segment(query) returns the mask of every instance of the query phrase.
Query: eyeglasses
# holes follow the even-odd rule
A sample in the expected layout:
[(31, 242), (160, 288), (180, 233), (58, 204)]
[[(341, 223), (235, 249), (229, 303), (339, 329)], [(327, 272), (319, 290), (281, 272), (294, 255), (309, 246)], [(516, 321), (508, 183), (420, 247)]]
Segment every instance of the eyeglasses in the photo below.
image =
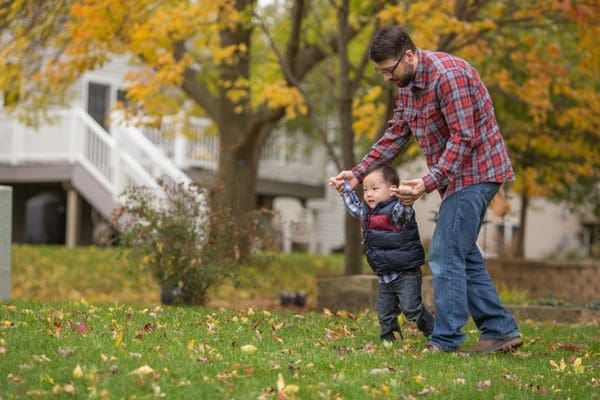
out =
[(381, 69), (377, 67), (375, 67), (375, 71), (384, 75), (392, 75), (404, 56), (405, 52), (397, 61), (394, 65), (393, 67), (389, 68)]

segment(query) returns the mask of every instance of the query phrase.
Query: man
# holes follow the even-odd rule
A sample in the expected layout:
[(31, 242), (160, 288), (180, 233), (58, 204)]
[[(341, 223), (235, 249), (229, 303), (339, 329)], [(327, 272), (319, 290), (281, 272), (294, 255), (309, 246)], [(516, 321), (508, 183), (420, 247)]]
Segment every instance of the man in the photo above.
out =
[(384, 134), (372, 147), (363, 160), (350, 171), (343, 171), (328, 181), (339, 190), (343, 181), (349, 181), (352, 187), (359, 183), (369, 169), (378, 164), (388, 164), (406, 148), (411, 135), (415, 136), (430, 171), (421, 178), (401, 182), (400, 196), (405, 204), (411, 204), (424, 193), (437, 189), (442, 199), (429, 253), (429, 264), (433, 277), (436, 312), (433, 334), (427, 346), (432, 351), (457, 352), (466, 338), (462, 330), (470, 313), (480, 332), (480, 339), (473, 351), (487, 353), (513, 350), (523, 343), (514, 318), (500, 303), (499, 297), (486, 269), (476, 241), (488, 204), (503, 183), (513, 179), (514, 175), (502, 136), (497, 125), (490, 96), (476, 70), (463, 60), (448, 54), (417, 49), (410, 37), (400, 26), (382, 28), (375, 36), (370, 48), (370, 57), (375, 62), (377, 71), (399, 87), (399, 96), (392, 117)]

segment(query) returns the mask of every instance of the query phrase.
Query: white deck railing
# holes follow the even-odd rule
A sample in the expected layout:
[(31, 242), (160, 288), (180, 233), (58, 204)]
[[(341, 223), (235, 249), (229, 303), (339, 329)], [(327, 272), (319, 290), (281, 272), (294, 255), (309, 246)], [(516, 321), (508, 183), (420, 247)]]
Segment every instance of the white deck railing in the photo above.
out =
[[(326, 151), (317, 141), (312, 140), (301, 134), (291, 134), (281, 128), (272, 132), (262, 150), (258, 174), (259, 178), (291, 183), (301, 183), (313, 185), (323, 185), (325, 177)], [(160, 129), (142, 128), (144, 135), (182, 168), (195, 167), (216, 170), (218, 166), (220, 141), (219, 137), (209, 129), (210, 120), (197, 118), (190, 121), (189, 130), (189, 139), (182, 135), (177, 135), (178, 128), (175, 123), (166, 124)]]
[[(111, 127), (110, 134), (92, 119), (87, 112), (79, 108), (54, 112), (55, 122), (37, 130), (23, 125), (0, 114), (0, 161), (15, 165), (28, 163), (79, 162), (105, 186), (116, 199), (130, 185), (156, 186), (158, 177), (176, 182), (189, 182), (189, 178), (181, 170), (192, 167), (217, 170), (220, 144), (218, 136), (209, 133), (209, 120), (197, 119), (191, 121), (192, 140), (174, 133), (175, 126), (166, 124), (160, 130), (140, 129), (124, 124), (117, 124)], [(326, 155), (322, 147), (300, 135), (290, 135), (282, 131), (274, 131), (264, 147), (259, 167), (259, 177), (284, 182), (320, 185), (324, 182), (325, 162)]]
[(117, 200), (120, 194), (130, 186), (140, 186), (157, 187), (157, 179), (161, 178), (177, 182), (190, 182), (189, 178), (167, 157), (159, 150), (137, 129), (123, 125), (114, 126), (110, 135), (82, 109), (75, 108), (70, 110), (58, 111), (53, 114), (53, 124), (37, 129), (31, 128), (6, 118), (0, 118), (0, 142), (7, 144), (0, 147), (0, 161), (14, 165), (31, 164), (74, 163), (79, 162)]

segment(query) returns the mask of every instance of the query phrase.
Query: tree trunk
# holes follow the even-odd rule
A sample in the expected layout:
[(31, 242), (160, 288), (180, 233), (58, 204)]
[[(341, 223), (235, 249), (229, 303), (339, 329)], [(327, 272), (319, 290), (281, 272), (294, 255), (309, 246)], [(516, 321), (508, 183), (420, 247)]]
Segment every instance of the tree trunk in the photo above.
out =
[[(350, 63), (348, 54), (349, 10), (349, 0), (344, 0), (339, 4), (338, 17), (339, 17), (338, 56), (340, 67), (338, 94), (338, 116), (340, 125), (342, 157), (344, 169), (350, 169), (355, 165), (354, 146), (355, 135), (352, 126), (353, 119), (352, 114), (353, 90), (352, 83), (350, 80)], [(345, 221), (345, 274), (348, 275), (360, 274), (362, 262), (361, 235), (359, 223), (356, 219), (346, 214)]]
[(260, 146), (256, 143), (246, 146), (240, 147), (226, 144), (232, 142), (225, 139), (232, 134), (221, 132), (222, 144), (219, 151), (218, 182), (223, 188), (222, 194), (224, 203), (228, 205), (240, 215), (256, 208), (256, 190), (259, 154)]
[(529, 202), (529, 195), (525, 190), (521, 195), (521, 202), (519, 220), (519, 228), (515, 239), (513, 243), (513, 256), (519, 258), (525, 258), (525, 239), (527, 216), (527, 210)]

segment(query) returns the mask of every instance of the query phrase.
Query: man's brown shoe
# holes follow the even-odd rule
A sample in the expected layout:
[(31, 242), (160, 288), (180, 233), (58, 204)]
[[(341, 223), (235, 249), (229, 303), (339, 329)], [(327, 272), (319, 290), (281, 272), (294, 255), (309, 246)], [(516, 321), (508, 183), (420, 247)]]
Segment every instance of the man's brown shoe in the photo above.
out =
[(519, 336), (510, 338), (504, 339), (479, 339), (478, 343), (474, 347), (472, 350), (474, 352), (483, 353), (512, 352), (523, 344), (523, 339)]

